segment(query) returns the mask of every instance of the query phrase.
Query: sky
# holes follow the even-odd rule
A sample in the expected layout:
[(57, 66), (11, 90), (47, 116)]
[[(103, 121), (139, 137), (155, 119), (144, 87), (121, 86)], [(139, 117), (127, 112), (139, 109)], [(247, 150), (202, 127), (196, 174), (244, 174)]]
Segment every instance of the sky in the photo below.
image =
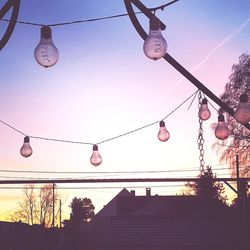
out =
[[(8, 124), (27, 135), (78, 142), (98, 143), (161, 120), (169, 114), (181, 103), (198, 89), (183, 77), (163, 59), (156, 61), (148, 59), (143, 52), (143, 41), (135, 30), (128, 16), (118, 18), (52, 27), (53, 42), (59, 51), (59, 62), (51, 68), (43, 68), (34, 60), (34, 50), (40, 39), (40, 26), (17, 24), (9, 42), (0, 52), (0, 120)], [(46, 178), (76, 178), (169, 177), (196, 177), (199, 173), (199, 153), (197, 144), (198, 130), (198, 102), (197, 97), (193, 103), (189, 100), (165, 120), (166, 127), (170, 133), (170, 139), (166, 142), (160, 142), (157, 138), (159, 127), (158, 123), (122, 137), (100, 144), (98, 148), (104, 162), (98, 167), (91, 166), (89, 159), (92, 153), (92, 146), (76, 143), (65, 143), (31, 138), (33, 156), (24, 159), (19, 152), (24, 136), (0, 122), (0, 161), (1, 179)], [(232, 65), (237, 62), (242, 53), (249, 52), (250, 36), (250, 1), (246, 0), (233, 1), (221, 0), (180, 0), (163, 11), (159, 10), (155, 13), (166, 25), (166, 30), (161, 32), (168, 44), (168, 53), (196, 77), (217, 96), (221, 95), (230, 75)], [(46, 24), (60, 23), (109, 16), (126, 13), (123, 0), (63, 1), (22, 0), (18, 20), (22, 21)], [(68, 216), (69, 210), (68, 205), (74, 196), (91, 198), (97, 211), (119, 192), (120, 188), (136, 189), (136, 194), (145, 194), (145, 187), (152, 187), (152, 194), (175, 194), (182, 191), (178, 183), (144, 183), (123, 184), (57, 185), (63, 201), (63, 210)], [(217, 111), (210, 106), (211, 118), (203, 123), (205, 144), (205, 165), (211, 165), (218, 177), (230, 177), (227, 164), (219, 161), (219, 155), (212, 146), (217, 141), (210, 126), (217, 121)], [(16, 209), (21, 198), (22, 186), (17, 189), (10, 185), (1, 190), (0, 195), (1, 204), (0, 219)], [(151, 1), (143, 1), (147, 7), (155, 7), (167, 2), (159, 0)], [(148, 20), (142, 13), (138, 18), (148, 32)], [(8, 23), (0, 21), (0, 39)], [(153, 175), (152, 171), (166, 171)], [(152, 173), (134, 173), (143, 171)], [(124, 174), (115, 172), (133, 172)], [(217, 109), (216, 104), (209, 100)], [(3, 172), (7, 170), (17, 172)], [(4, 4), (1, 0), (0, 7)]]

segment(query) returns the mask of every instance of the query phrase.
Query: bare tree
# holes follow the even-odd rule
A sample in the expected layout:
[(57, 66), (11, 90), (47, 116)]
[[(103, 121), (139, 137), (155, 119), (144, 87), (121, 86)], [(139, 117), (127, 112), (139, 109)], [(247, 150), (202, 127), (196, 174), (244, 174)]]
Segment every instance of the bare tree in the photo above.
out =
[[(241, 172), (241, 175), (246, 177), (250, 175), (250, 131), (238, 122), (232, 117), (226, 113), (225, 115), (227, 123), (228, 123), (231, 135), (229, 139), (226, 140), (226, 143), (216, 143), (216, 147), (221, 154), (220, 161), (227, 161), (230, 165), (232, 171), (232, 175), (235, 176), (236, 172), (236, 155), (239, 155), (239, 160)], [(232, 72), (229, 78), (229, 82), (226, 84), (224, 92), (221, 97), (221, 100), (227, 104), (230, 107), (235, 110), (239, 103), (239, 98), (241, 94), (246, 93), (250, 100), (250, 55), (245, 53), (239, 57), (239, 63), (232, 65)], [(220, 111), (223, 112), (223, 110)]]
[(57, 203), (59, 196), (55, 188), (54, 197), (53, 194), (53, 184), (46, 184), (40, 187), (39, 189), (35, 190), (35, 186), (33, 185), (27, 185), (24, 187), (22, 200), (18, 203), (19, 207), (10, 217), (10, 221), (22, 221), (31, 225), (36, 224), (41, 224), (49, 228), (52, 224), (53, 218), (53, 203), (55, 206), (55, 210), (58, 210)]

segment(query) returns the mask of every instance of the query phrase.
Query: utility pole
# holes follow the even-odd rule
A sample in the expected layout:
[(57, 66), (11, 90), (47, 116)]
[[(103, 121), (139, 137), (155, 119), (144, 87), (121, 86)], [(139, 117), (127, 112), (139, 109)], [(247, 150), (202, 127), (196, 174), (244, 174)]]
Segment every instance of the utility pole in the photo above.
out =
[(247, 183), (245, 180), (241, 180), (240, 178), (239, 163), (239, 156), (237, 153), (236, 158), (236, 168), (237, 182), (237, 186), (238, 202), (241, 208), (242, 212), (242, 214), (240, 213), (241, 214), (240, 218), (242, 222), (242, 228), (243, 226), (242, 235), (243, 241), (242, 239), (243, 245), (243, 249), (245, 250), (249, 249), (247, 247), (247, 226), (248, 228), (247, 221), (247, 210), (246, 206), (247, 194)]
[(59, 215), (60, 219), (59, 226), (61, 229), (62, 219), (62, 203), (60, 198), (59, 203)]
[(53, 203), (52, 212), (52, 226), (54, 229), (55, 225), (55, 184), (53, 181), (52, 192)]
[(237, 153), (236, 156), (236, 170), (237, 184), (237, 195), (239, 199), (241, 195), (240, 187), (240, 183), (239, 178), (240, 178), (239, 169), (239, 157)]

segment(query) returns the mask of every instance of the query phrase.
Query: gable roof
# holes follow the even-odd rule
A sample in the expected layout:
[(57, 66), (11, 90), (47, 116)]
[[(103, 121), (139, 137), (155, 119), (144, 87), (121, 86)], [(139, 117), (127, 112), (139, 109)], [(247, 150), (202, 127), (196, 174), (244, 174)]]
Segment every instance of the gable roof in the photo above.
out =
[(207, 247), (210, 249), (228, 249), (228, 246), (233, 244), (235, 239), (231, 234), (232, 217), (231, 210), (229, 207), (214, 199), (206, 199), (195, 196), (136, 196), (132, 194), (124, 189), (116, 196), (99, 212), (99, 216), (92, 220), (92, 232), (94, 236), (97, 249), (136, 250), (154, 249), (161, 250), (168, 248), (175, 250), (185, 249), (190, 250), (203, 249)]
[(123, 188), (114, 198), (99, 211), (94, 217), (92, 221), (94, 221), (99, 218), (109, 217), (117, 215), (117, 199), (119, 199), (119, 197), (129, 197), (133, 195), (125, 188)]

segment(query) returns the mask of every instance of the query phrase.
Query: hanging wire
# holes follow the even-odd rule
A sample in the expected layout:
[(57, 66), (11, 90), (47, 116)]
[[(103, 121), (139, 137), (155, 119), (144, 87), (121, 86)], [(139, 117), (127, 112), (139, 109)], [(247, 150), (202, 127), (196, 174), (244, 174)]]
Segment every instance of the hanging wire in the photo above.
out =
[[(58, 26), (62, 26), (76, 24), (82, 23), (99, 21), (104, 20), (117, 18), (121, 17), (128, 16), (128, 13), (122, 13), (124, 14), (120, 14), (114, 15), (101, 17), (88, 19), (78, 20), (66, 22), (58, 23), (44, 24), (40, 23), (23, 21), (17, 20), (17, 22), (15, 23), (28, 25), (35, 26), (39, 26), (41, 27), (46, 25), (52, 27)], [(151, 11), (154, 12), (156, 12), (156, 10), (162, 10), (162, 12), (165, 8), (166, 7), (173, 4), (180, 0), (174, 0), (172, 1), (167, 3), (156, 7), (151, 8), (147, 8)], [(5, 18), (1, 18), (0, 20), (7, 22), (10, 22), (10, 19)], [(137, 15), (137, 14), (141, 14), (144, 12), (139, 11), (134, 13)]]
[(191, 101), (191, 102), (187, 109), (188, 111), (190, 109), (199, 91), (197, 91), (195, 95), (194, 95), (192, 100)]
[(197, 94), (198, 90), (196, 91), (181, 103), (172, 111), (161, 120), (164, 120), (170, 116), (171, 115), (184, 104), (191, 98), (195, 95)]
[(79, 141), (67, 140), (61, 139), (49, 138), (37, 136), (29, 135), (27, 136), (34, 139), (46, 140), (49, 141), (59, 142), (66, 143), (77, 144), (90, 145), (94, 145), (94, 143), (86, 142)]
[[(160, 122), (158, 121), (156, 121), (146, 125), (138, 128), (119, 135), (104, 140), (97, 143), (86, 142), (69, 140), (59, 139), (43, 137), (39, 136), (35, 136), (26, 134), (18, 129), (7, 123), (2, 120), (0, 120), (0, 124), (1, 123), (18, 133), (24, 136), (27, 136), (31, 138), (36, 139), (51, 141), (57, 142), (68, 143), (76, 144), (93, 145), (97, 144), (97, 145), (113, 140), (117, 139), (136, 132), (151, 126), (156, 124)], [(164, 120), (171, 115), (177, 110), (191, 98), (198, 92), (196, 91), (192, 94), (182, 102), (167, 115), (161, 120)]]
[(7, 123), (2, 120), (0, 120), (1, 123), (13, 130), (23, 135), (24, 136), (26, 136), (26, 134), (19, 130)]
[[(204, 134), (203, 127), (203, 122), (199, 117), (199, 121), (198, 138), (197, 140), (199, 152), (200, 167), (200, 171), (202, 175), (204, 172), (204, 167), (205, 163), (204, 158), (204, 143), (203, 132)], [(202, 104), (202, 93), (199, 89), (198, 96), (198, 108), (199, 110)]]

